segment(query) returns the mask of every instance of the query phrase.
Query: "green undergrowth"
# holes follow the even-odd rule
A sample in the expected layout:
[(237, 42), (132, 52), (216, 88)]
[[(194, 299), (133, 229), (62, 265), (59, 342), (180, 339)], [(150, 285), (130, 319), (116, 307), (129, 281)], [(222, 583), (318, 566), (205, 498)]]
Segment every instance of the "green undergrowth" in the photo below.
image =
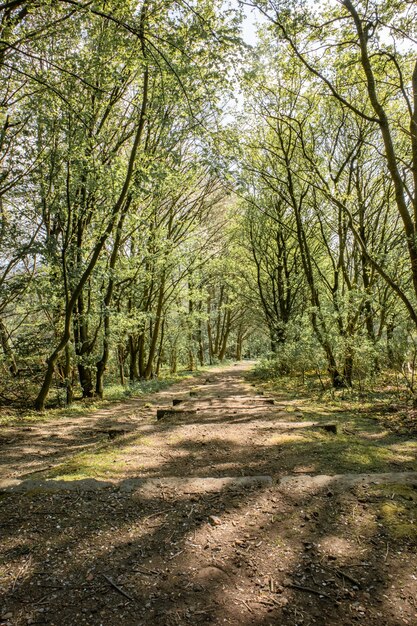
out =
[(268, 361), (259, 363), (246, 375), (249, 380), (265, 390), (278, 392), (289, 398), (308, 397), (338, 406), (355, 406), (359, 405), (370, 408), (375, 405), (381, 407), (401, 404), (406, 404), (409, 399), (409, 394), (404, 382), (400, 383), (395, 372), (385, 371), (377, 375), (361, 380), (355, 380), (353, 386), (335, 390), (330, 384), (330, 380), (326, 374), (308, 371), (302, 374), (279, 374), (270, 368)]
[(182, 371), (175, 375), (168, 375), (160, 378), (147, 381), (140, 381), (123, 386), (119, 384), (108, 385), (105, 389), (103, 401), (97, 398), (80, 400), (75, 401), (69, 406), (50, 408), (41, 413), (33, 410), (15, 411), (7, 409), (3, 409), (0, 413), (0, 426), (28, 425), (60, 419), (85, 416), (111, 404), (118, 403), (130, 398), (139, 398), (143, 396), (152, 394), (165, 389), (182, 380), (201, 376), (205, 370), (193, 371)]
[(88, 478), (118, 478), (123, 468), (123, 464), (116, 449), (111, 448), (109, 449), (84, 452), (73, 456), (67, 461), (61, 464), (49, 471), (42, 474), (39, 474), (40, 478), (66, 480), (78, 480)]
[(258, 376), (256, 368), (248, 374), (248, 378), (252, 384), (266, 395), (270, 395), (278, 401), (288, 402), (302, 410), (305, 416), (324, 415), (333, 419), (339, 416), (342, 421), (354, 415), (356, 420), (361, 417), (368, 421), (367, 430), (371, 427), (371, 420), (393, 432), (404, 435), (417, 433), (417, 411), (407, 402), (407, 398), (391, 385), (388, 375), (380, 376), (372, 388), (365, 390), (356, 386), (350, 389), (333, 390), (327, 385), (321, 385), (316, 375), (310, 374), (301, 379), (297, 376), (281, 376), (273, 378)]
[(300, 380), (293, 377), (281, 377), (271, 380), (260, 379), (254, 370), (249, 375), (249, 379), (256, 389), (273, 398), (286, 411), (295, 413), (299, 421), (310, 421), (316, 424), (331, 423), (337, 425), (337, 435), (327, 433), (315, 427), (298, 430), (290, 434), (274, 435), (271, 441), (278, 449), (281, 466), (295, 470), (307, 467), (309, 473), (349, 473), (397, 471), (417, 471), (417, 441), (414, 435), (415, 431), (403, 417), (404, 407), (393, 404), (394, 398), (398, 401), (389, 388), (383, 388), (367, 393), (360, 393), (356, 390), (343, 390), (326, 394), (318, 392), (318, 388), (300, 384)]

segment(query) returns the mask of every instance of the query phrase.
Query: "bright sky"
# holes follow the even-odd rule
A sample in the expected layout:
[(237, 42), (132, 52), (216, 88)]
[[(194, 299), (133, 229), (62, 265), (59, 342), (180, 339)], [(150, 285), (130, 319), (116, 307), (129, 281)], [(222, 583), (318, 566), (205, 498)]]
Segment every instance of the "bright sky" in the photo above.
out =
[(256, 11), (256, 9), (249, 7), (245, 5), (244, 8), (245, 18), (242, 25), (242, 35), (245, 42), (250, 45), (255, 45), (256, 41), (256, 22), (259, 21), (259, 11)]

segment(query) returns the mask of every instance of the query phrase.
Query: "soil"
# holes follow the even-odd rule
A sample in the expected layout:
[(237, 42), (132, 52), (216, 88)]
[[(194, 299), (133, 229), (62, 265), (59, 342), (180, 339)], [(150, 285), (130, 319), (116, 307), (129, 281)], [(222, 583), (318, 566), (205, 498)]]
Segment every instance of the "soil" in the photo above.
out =
[[(392, 626), (417, 624), (417, 580), (416, 549), (417, 473), (415, 440), (403, 436), (394, 437), (372, 419), (367, 426), (362, 418), (312, 408), (304, 398), (289, 398), (285, 393), (265, 394), (247, 379), (248, 363), (214, 369), (199, 379), (183, 381), (163, 392), (110, 407), (88, 416), (3, 428), (0, 435), (1, 503), (0, 625), (174, 626), (211, 624), (240, 626), (305, 625), (346, 625)], [(166, 409), (162, 419), (156, 420), (157, 410)]]

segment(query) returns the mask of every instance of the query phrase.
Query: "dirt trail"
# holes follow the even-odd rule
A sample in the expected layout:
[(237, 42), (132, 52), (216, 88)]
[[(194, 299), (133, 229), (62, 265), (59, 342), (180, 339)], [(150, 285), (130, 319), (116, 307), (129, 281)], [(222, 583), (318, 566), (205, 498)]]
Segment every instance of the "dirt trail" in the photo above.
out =
[[(1, 501), (2, 563), (0, 567), (0, 589), (4, 595), (0, 623), (19, 626), (27, 624), (171, 626), (210, 624), (241, 626), (357, 624), (365, 621), (372, 626), (417, 624), (414, 520), (417, 496), (417, 475), (408, 455), (400, 467), (387, 457), (376, 467), (386, 473), (375, 481), (359, 474), (357, 461), (349, 460), (349, 435), (342, 434), (346, 417), (309, 411), (301, 398), (295, 401), (282, 394), (266, 397), (244, 379), (247, 364), (213, 370), (199, 379), (181, 382), (164, 392), (107, 409), (87, 417), (39, 424), (31, 430), (8, 429), (2, 457), (3, 487), (20, 485), (19, 479), (32, 478), (24, 493), (3, 493)], [(58, 491), (44, 490), (42, 484), (53, 479), (65, 481)], [(376, 453), (384, 432), (371, 432)], [(322, 429), (329, 421), (337, 427), (337, 435)], [(350, 470), (349, 477), (331, 477), (341, 469)], [(169, 410), (161, 420), (156, 420), (157, 409)]]
[[(83, 417), (56, 420), (29, 426), (15, 426), (2, 430), (3, 446), (0, 462), (2, 479), (32, 476), (61, 464), (79, 452), (90, 451), (110, 438), (123, 436), (123, 440), (118, 440), (116, 467), (107, 470), (113, 479), (142, 475), (183, 475), (184, 471), (198, 475), (220, 476), (237, 470), (240, 475), (278, 471), (275, 452), (269, 459), (271, 433), (313, 426), (314, 422), (300, 422), (301, 413), (291, 403), (283, 402), (272, 406), (264, 396), (257, 395), (253, 387), (243, 379), (243, 374), (251, 367), (246, 362), (227, 369), (223, 368), (214, 369), (200, 379), (187, 380), (173, 386), (167, 391), (120, 404)], [(158, 408), (171, 408), (174, 399), (183, 401), (175, 408), (176, 414), (156, 422), (155, 417)]]

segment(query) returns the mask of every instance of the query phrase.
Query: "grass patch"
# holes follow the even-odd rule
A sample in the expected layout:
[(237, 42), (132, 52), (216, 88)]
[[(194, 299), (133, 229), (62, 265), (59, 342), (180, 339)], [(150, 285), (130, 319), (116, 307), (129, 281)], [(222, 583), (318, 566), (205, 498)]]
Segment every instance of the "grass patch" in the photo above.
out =
[(365, 393), (354, 389), (337, 391), (319, 389), (307, 376), (304, 385), (299, 378), (288, 376), (267, 379), (256, 376), (256, 371), (251, 371), (247, 377), (260, 389), (277, 400), (291, 405), (284, 407), (286, 411), (301, 411), (302, 415), (301, 421), (310, 419), (319, 424), (330, 420), (338, 425), (338, 435), (319, 433), (316, 429), (306, 430), (302, 433), (277, 435), (270, 438), (270, 444), (279, 446), (279, 453), (284, 464), (291, 468), (301, 462), (314, 466), (317, 473), (348, 473), (398, 471), (417, 471), (417, 443), (410, 439), (412, 429), (398, 431), (387, 423), (387, 415), (393, 422), (399, 422), (401, 417), (397, 410), (398, 406), (398, 396), (381, 378), (381, 385)]
[(70, 406), (63, 408), (50, 409), (42, 413), (30, 410), (21, 413), (9, 412), (0, 414), (0, 426), (27, 425), (43, 423), (57, 419), (62, 419), (81, 416), (91, 413), (104, 406), (110, 403), (105, 400), (101, 401), (82, 401), (76, 402)]
[(38, 474), (42, 478), (48, 479), (71, 480), (90, 478), (105, 478), (114, 477), (117, 473), (122, 471), (124, 465), (121, 458), (121, 451), (113, 445), (103, 444), (99, 449), (82, 452), (75, 455), (63, 463), (50, 470)]
[(372, 380), (372, 385), (365, 387), (359, 385), (349, 388), (335, 390), (330, 385), (325, 375), (320, 378), (313, 372), (307, 372), (304, 377), (293, 375), (278, 375), (258, 367), (250, 371), (246, 378), (260, 389), (273, 393), (277, 393), (280, 397), (289, 399), (296, 398), (308, 398), (322, 402), (329, 406), (351, 410), (360, 406), (361, 410), (373, 411), (376, 407), (382, 411), (386, 408), (405, 400), (405, 389), (393, 387), (391, 383), (391, 378), (387, 372)]
[(77, 480), (87, 478), (100, 478), (104, 479), (121, 477), (125, 474), (126, 464), (125, 460), (128, 456), (130, 451), (137, 456), (139, 447), (151, 447), (154, 443), (150, 437), (137, 436), (133, 439), (128, 435), (119, 439), (115, 442), (106, 441), (100, 444), (93, 450), (87, 450), (79, 453), (73, 456), (66, 461), (49, 470), (38, 474), (39, 477), (44, 479)]
[[(414, 442), (399, 442), (398, 438), (390, 434), (386, 434), (378, 439), (369, 439), (364, 436), (342, 434), (335, 435), (314, 431), (305, 431), (301, 433), (286, 433), (273, 435), (269, 440), (269, 444), (277, 446), (282, 463), (289, 467), (297, 465), (301, 461), (306, 464), (314, 465), (316, 473), (351, 473), (397, 471), (417, 470), (417, 463)], [(404, 446), (402, 455), (399, 452), (399, 446)]]
[(177, 375), (170, 375), (165, 378), (148, 380), (149, 381), (138, 381), (125, 386), (119, 384), (111, 385), (105, 389), (105, 400), (109, 402), (121, 401), (122, 400), (133, 397), (138, 397), (159, 392), (184, 379), (191, 378), (194, 376), (188, 372), (184, 372)]
[(272, 436), (268, 441), (269, 444), (276, 445), (281, 445), (297, 443), (301, 443), (306, 441), (306, 436), (299, 434), (294, 434), (284, 433), (282, 434), (277, 434)]
[(91, 452), (84, 452), (76, 455), (64, 463), (42, 475), (42, 477), (47, 479), (72, 480), (88, 478), (105, 478), (114, 477), (118, 472), (122, 470), (123, 465), (117, 454), (114, 450), (109, 451)]

